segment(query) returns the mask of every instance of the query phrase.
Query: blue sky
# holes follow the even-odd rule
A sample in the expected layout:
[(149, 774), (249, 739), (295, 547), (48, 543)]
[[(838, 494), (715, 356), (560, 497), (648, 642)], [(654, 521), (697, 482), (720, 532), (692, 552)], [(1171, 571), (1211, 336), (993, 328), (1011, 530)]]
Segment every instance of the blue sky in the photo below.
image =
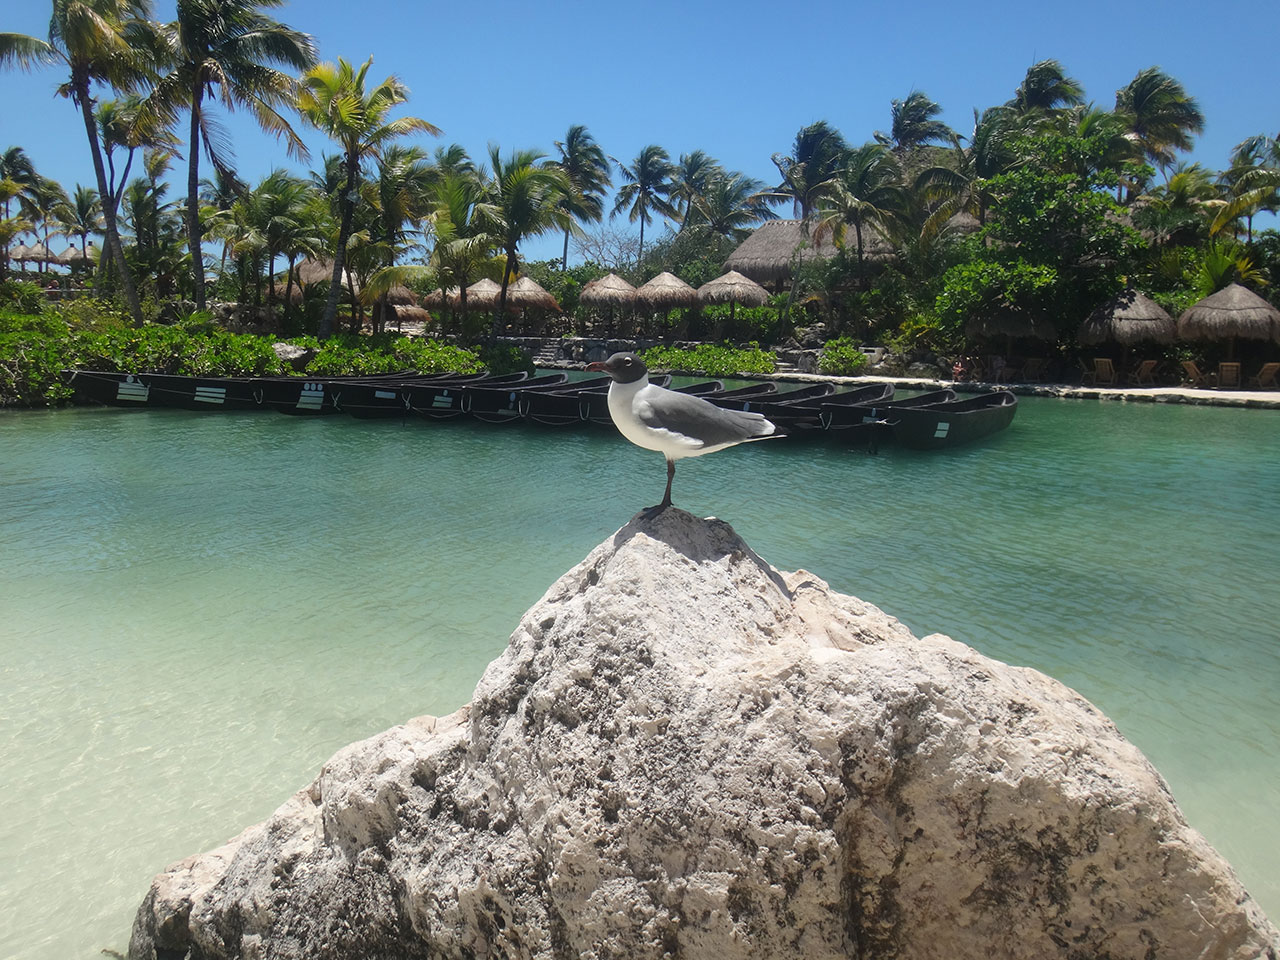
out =
[[(443, 129), (439, 143), (459, 142), (479, 159), (491, 141), (503, 148), (537, 148), (550, 153), (572, 123), (585, 123), (606, 152), (628, 163), (645, 144), (659, 143), (673, 155), (701, 148), (731, 167), (773, 184), (778, 177), (770, 155), (787, 150), (800, 126), (825, 118), (856, 144), (889, 125), (889, 102), (919, 88), (944, 106), (943, 118), (962, 134), (972, 128), (972, 110), (1008, 100), (1032, 62), (1058, 58), (1100, 107), (1113, 107), (1115, 91), (1146, 66), (1159, 65), (1198, 99), (1208, 123), (1190, 158), (1216, 169), (1225, 166), (1231, 147), (1249, 135), (1280, 132), (1280, 103), (1271, 48), (1280, 32), (1280, 4), (1274, 0), (1231, 0), (1214, 5), (1175, 0), (1159, 4), (1087, 0), (1066, 5), (1001, 2), (969, 3), (761, 2), (548, 3), (404, 3), (391, 0), (297, 0), (275, 11), (276, 17), (315, 36), (322, 59), (374, 60), (373, 74), (397, 74), (413, 91), (406, 109)], [(53, 94), (63, 76), (51, 69), (0, 73), (4, 107), (0, 146), (22, 145), (43, 173), (71, 186), (94, 181), (82, 124), (71, 105)], [(287, 157), (282, 146), (236, 114), (228, 121), (241, 174), (252, 183), (277, 166), (304, 168)], [(47, 35), (48, 5), (7, 3), (0, 30)], [(559, 241), (551, 238), (530, 244), (524, 254), (535, 259), (559, 255)], [(329, 147), (323, 137), (307, 132), (315, 163)], [(160, 2), (157, 17), (171, 18), (173, 3)]]

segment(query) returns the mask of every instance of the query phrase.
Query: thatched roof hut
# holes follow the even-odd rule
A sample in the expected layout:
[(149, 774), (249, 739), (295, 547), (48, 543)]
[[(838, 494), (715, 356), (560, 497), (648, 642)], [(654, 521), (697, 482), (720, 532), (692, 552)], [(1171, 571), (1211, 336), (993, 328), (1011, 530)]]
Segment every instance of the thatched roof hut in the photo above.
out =
[(396, 307), (405, 306), (417, 306), (419, 301), (416, 295), (407, 287), (398, 283), (390, 289), (386, 296), (386, 302), (391, 305)]
[(705, 303), (721, 303), (742, 304), (746, 306), (761, 306), (768, 302), (769, 293), (763, 286), (738, 272), (730, 270), (723, 275), (703, 285), (697, 290), (700, 300)]
[[(839, 253), (831, 230), (818, 231), (811, 223), (807, 230), (801, 220), (775, 220), (764, 222), (734, 250), (722, 267), (727, 271), (735, 271), (761, 284), (779, 283), (790, 279), (794, 266), (812, 261), (831, 259)], [(874, 227), (863, 227), (864, 258), (881, 259), (893, 253), (893, 246)], [(851, 230), (845, 239), (846, 248), (853, 246)]]
[[(334, 264), (332, 260), (321, 260), (305, 259), (298, 264), (295, 269), (295, 278), (304, 286), (314, 284), (329, 283), (333, 275)], [(342, 276), (342, 283), (344, 288), (351, 284), (350, 274), (344, 269)], [(355, 284), (356, 293), (359, 293), (359, 284)]]
[(1233, 283), (1188, 308), (1178, 319), (1177, 328), (1178, 336), (1185, 339), (1228, 339), (1233, 346), (1236, 337), (1252, 339), (1280, 339), (1280, 312), (1264, 299), (1241, 285)]
[(60, 256), (61, 262), (68, 266), (75, 266), (96, 263), (99, 257), (99, 252), (95, 244), (89, 242), (84, 250), (72, 246)]
[(585, 285), (580, 295), (579, 302), (590, 307), (610, 307), (625, 306), (634, 303), (637, 289), (616, 274), (611, 273), (606, 276), (589, 282)]
[(530, 277), (524, 275), (508, 287), (508, 304), (524, 309), (539, 309), (560, 312), (561, 308), (553, 296)]
[(397, 326), (401, 326), (407, 323), (419, 323), (425, 326), (432, 322), (432, 316), (428, 311), (415, 305), (401, 304), (403, 305), (393, 305), (391, 309)]
[(42, 242), (37, 241), (35, 244), (28, 247), (26, 259), (34, 261), (49, 262), (57, 262), (55, 257)]
[(662, 272), (648, 281), (636, 290), (636, 307), (643, 311), (653, 312), (670, 310), (675, 308), (697, 306), (700, 302), (698, 291), (687, 283), (669, 272)]
[(8, 255), (11, 261), (22, 262), (32, 259), (30, 249), (27, 245), (19, 243), (9, 248)]
[(1172, 343), (1176, 334), (1176, 324), (1172, 317), (1157, 303), (1132, 287), (1095, 309), (1079, 328), (1078, 339), (1082, 345), (1091, 345), (1110, 340), (1127, 347), (1145, 341), (1160, 343)]
[[(466, 288), (466, 305), (468, 310), (485, 310), (494, 308), (498, 303), (501, 293), (501, 286), (493, 280), (484, 278)], [(461, 296), (455, 301), (451, 300), (452, 305), (461, 307)]]
[(980, 316), (972, 318), (966, 325), (966, 334), (971, 337), (984, 337), (1027, 338), (1051, 340), (1056, 338), (1056, 329), (1046, 318), (1020, 310), (1006, 308), (994, 310)]

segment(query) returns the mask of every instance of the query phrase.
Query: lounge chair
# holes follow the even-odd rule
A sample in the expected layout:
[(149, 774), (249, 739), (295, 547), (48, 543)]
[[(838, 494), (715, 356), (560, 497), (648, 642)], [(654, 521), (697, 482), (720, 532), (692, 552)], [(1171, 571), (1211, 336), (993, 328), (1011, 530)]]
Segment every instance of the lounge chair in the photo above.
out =
[(1263, 364), (1257, 375), (1250, 378), (1248, 382), (1261, 389), (1273, 389), (1277, 387), (1277, 376), (1280, 372), (1280, 362), (1271, 362)]
[(1192, 387), (1204, 387), (1207, 383), (1207, 379), (1199, 370), (1197, 364), (1193, 361), (1187, 361), (1185, 360), (1180, 363), (1184, 371), (1183, 384)]
[(1144, 360), (1139, 365), (1130, 375), (1130, 381), (1135, 384), (1139, 385), (1144, 384), (1154, 385), (1154, 373), (1159, 361), (1153, 360)]
[(1093, 382), (1097, 386), (1114, 386), (1117, 381), (1117, 375), (1112, 361), (1108, 358), (1094, 358)]
[(1027, 358), (1018, 374), (1018, 379), (1022, 382), (1030, 383), (1035, 382), (1037, 383), (1043, 381), (1046, 363), (1044, 358)]
[(1083, 385), (1087, 382), (1093, 382), (1095, 378), (1095, 372), (1092, 366), (1087, 363), (1083, 357), (1078, 357), (1077, 361), (1080, 368), (1081, 376), (1081, 384)]
[(1218, 367), (1216, 386), (1220, 389), (1239, 389), (1241, 385), (1241, 364), (1237, 362), (1222, 362)]

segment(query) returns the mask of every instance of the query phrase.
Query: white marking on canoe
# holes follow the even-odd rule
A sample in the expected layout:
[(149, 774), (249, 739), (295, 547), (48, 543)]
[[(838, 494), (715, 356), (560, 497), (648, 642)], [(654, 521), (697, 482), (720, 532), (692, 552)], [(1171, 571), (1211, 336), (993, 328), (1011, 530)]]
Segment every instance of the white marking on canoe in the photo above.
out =
[(374, 398), (387, 399), (391, 399), (397, 395), (391, 391), (375, 390)]
[(149, 385), (138, 382), (130, 375), (125, 381), (119, 382), (116, 399), (146, 403), (149, 397)]
[(219, 404), (223, 404), (225, 401), (226, 387), (197, 386), (193, 399), (200, 402)]
[(949, 429), (949, 422), (944, 421), (938, 423), (935, 431), (934, 438), (938, 439), (947, 437)]
[(295, 409), (317, 410), (322, 408), (324, 397), (324, 388), (322, 383), (313, 383), (309, 382), (303, 384), (297, 404)]

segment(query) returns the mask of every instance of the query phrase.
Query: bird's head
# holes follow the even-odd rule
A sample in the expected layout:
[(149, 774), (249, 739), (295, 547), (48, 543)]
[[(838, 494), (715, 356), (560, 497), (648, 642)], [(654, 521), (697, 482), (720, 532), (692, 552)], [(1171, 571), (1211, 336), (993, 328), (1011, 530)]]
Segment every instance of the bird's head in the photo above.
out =
[(626, 352), (620, 352), (612, 355), (605, 362), (593, 362), (586, 367), (588, 371), (604, 371), (615, 381), (621, 383), (632, 383), (647, 376), (647, 368), (643, 361), (634, 353)]

